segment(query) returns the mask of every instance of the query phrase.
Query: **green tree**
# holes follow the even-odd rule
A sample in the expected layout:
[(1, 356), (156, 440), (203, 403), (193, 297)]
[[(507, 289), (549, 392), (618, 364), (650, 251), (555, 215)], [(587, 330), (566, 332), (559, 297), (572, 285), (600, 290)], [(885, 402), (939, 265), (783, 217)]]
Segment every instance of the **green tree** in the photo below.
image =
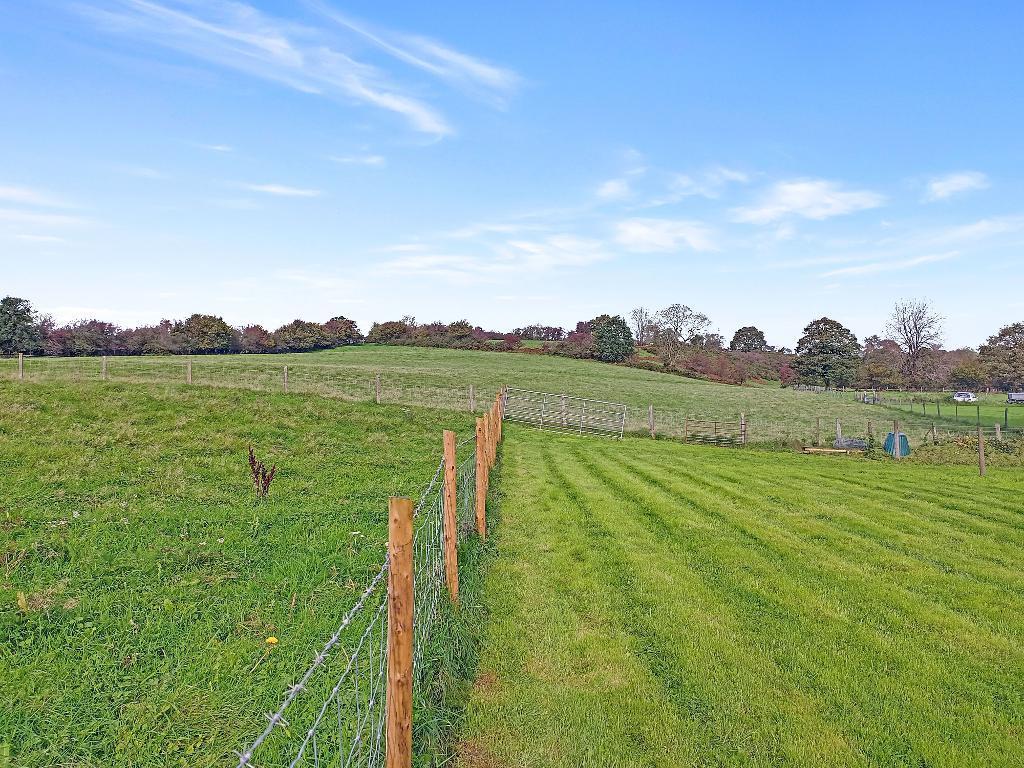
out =
[(237, 347), (238, 335), (236, 330), (229, 325), (220, 317), (211, 315), (193, 314), (183, 322), (176, 324), (175, 332), (182, 337), (185, 351), (192, 354), (202, 354), (230, 352)]
[(739, 329), (735, 332), (728, 348), (733, 351), (746, 352), (766, 352), (770, 350), (763, 332), (754, 326), (746, 326)]
[(596, 317), (590, 324), (594, 342), (594, 355), (597, 359), (608, 362), (619, 362), (628, 358), (634, 353), (634, 340), (628, 324), (620, 315), (610, 316), (606, 314)]
[(304, 321), (297, 319), (277, 329), (274, 333), (275, 349), (279, 351), (295, 352), (308, 351), (327, 347), (327, 338), (321, 325), (317, 323)]
[(840, 323), (824, 316), (812, 322), (805, 327), (796, 349), (796, 356), (792, 365), (802, 383), (830, 387), (848, 386), (853, 383), (860, 360), (861, 349), (854, 334)]
[(11, 355), (21, 352), (31, 354), (41, 351), (42, 340), (35, 314), (29, 301), (24, 299), (8, 296), (0, 300), (0, 354)]
[(1003, 390), (1014, 391), (1024, 390), (1024, 321), (1001, 328), (999, 332), (988, 338), (987, 342), (979, 349), (979, 359), (984, 365), (991, 379), (993, 386)]
[(952, 370), (950, 376), (950, 382), (955, 388), (975, 391), (983, 388), (988, 385), (989, 373), (984, 364), (978, 359), (957, 364)]

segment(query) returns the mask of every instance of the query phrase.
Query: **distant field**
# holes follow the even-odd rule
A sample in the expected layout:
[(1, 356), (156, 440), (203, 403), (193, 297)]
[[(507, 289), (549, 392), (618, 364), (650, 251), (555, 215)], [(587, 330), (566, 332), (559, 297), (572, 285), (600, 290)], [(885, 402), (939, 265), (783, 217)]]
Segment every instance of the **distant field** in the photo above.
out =
[[(389, 494), (417, 495), (433, 474), (440, 454), (442, 427), (470, 434), (469, 414), (182, 385), (133, 386), (116, 383), (1, 383), (0, 394), (0, 756), (7, 745), (18, 768), (53, 766), (209, 766), (226, 764), (229, 753), (258, 732), (287, 687), (306, 666), (382, 561), (387, 531), (386, 505)], [(247, 465), (247, 446), (279, 468), (268, 501), (254, 504)], [(280, 639), (272, 648), (264, 642), (269, 635)]]
[(1024, 740), (1024, 475), (1016, 470), (992, 470), (984, 480), (970, 467), (929, 467), (854, 459), (724, 450), (633, 439), (617, 442), (560, 436), (508, 427), (501, 475), (502, 519), (496, 535), (498, 555), (486, 579), (483, 602), (489, 613), (483, 653), (460, 745), (460, 768), (644, 766), (1020, 766)]
[(883, 393), (886, 404), (893, 409), (925, 415), (942, 423), (977, 424), (979, 419), (982, 425), (990, 427), (996, 423), (1016, 429), (1024, 429), (1024, 404), (1008, 404), (1006, 393), (979, 393), (977, 404), (957, 404), (952, 399), (952, 393), (947, 392), (929, 393), (913, 392), (915, 393)]
[[(917, 443), (936, 419), (927, 414), (909, 413), (857, 403), (853, 392), (835, 397), (784, 389), (777, 385), (733, 386), (615, 365), (538, 354), (448, 350), (410, 347), (367, 345), (306, 354), (197, 356), (192, 359), (195, 384), (282, 391), (285, 364), (289, 367), (289, 390), (367, 401), (375, 398), (375, 376), (381, 375), (383, 401), (468, 410), (470, 384), (475, 387), (479, 411), (502, 385), (622, 402), (630, 406), (626, 431), (645, 431), (649, 405), (654, 405), (657, 430), (664, 435), (680, 435), (687, 417), (721, 421), (736, 429), (741, 412), (748, 416), (751, 439), (812, 440), (820, 420), (823, 440), (834, 430), (834, 419), (840, 418), (847, 436), (866, 436), (870, 420), (876, 433), (882, 423), (899, 417)], [(108, 374), (113, 380), (151, 382), (184, 381), (186, 360), (182, 357), (109, 358)], [(25, 375), (32, 380), (99, 380), (101, 362), (96, 358), (28, 359)], [(0, 376), (14, 377), (15, 361), (0, 359)]]

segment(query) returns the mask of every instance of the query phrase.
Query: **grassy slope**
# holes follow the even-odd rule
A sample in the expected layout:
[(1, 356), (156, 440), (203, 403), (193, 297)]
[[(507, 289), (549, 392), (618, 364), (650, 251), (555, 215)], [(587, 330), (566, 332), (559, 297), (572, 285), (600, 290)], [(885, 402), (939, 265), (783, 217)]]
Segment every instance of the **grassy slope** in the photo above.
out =
[[(759, 424), (781, 422), (800, 423), (807, 434), (816, 417), (821, 417), (825, 429), (838, 417), (852, 426), (846, 433), (865, 435), (869, 418), (877, 425), (896, 416), (909, 423), (931, 424), (934, 419), (904, 414), (855, 402), (849, 393), (838, 398), (784, 389), (776, 385), (738, 387), (603, 363), (544, 355), (367, 345), (305, 354), (194, 357), (193, 372), (195, 382), (278, 390), (282, 387), (282, 367), (288, 364), (292, 392), (320, 392), (367, 400), (373, 397), (373, 378), (382, 373), (384, 401), (418, 403), (461, 409), (466, 407), (468, 385), (477, 387), (478, 403), (484, 403), (503, 385), (621, 402), (637, 407), (628, 427), (644, 429), (647, 405), (654, 404), (660, 419), (665, 411), (735, 422), (742, 411), (753, 421), (755, 433)], [(109, 369), (111, 377), (129, 376), (140, 379), (183, 380), (185, 360), (178, 358), (110, 358)], [(42, 359), (28, 361), (28, 375), (45, 380), (57, 377), (99, 378), (100, 364), (97, 359)], [(13, 376), (14, 361), (0, 359), (0, 375)]]
[[(69, 385), (0, 382), (0, 695), (0, 746), (8, 739), (18, 766), (210, 766), (261, 729), (285, 688), (302, 671), (381, 560), (386, 539), (386, 499), (389, 494), (417, 495), (437, 466), (442, 425), (468, 434), (468, 415), (386, 406), (376, 407), (324, 399), (183, 386)], [(280, 469), (267, 503), (253, 505), (245, 453), (249, 443)], [(281, 639), (267, 656), (266, 636)], [(28, 610), (18, 609), (18, 592), (24, 592)]]
[(496, 561), (488, 575), (484, 601), (490, 613), (483, 655), (461, 742), (462, 768), (715, 765), (886, 766), (1018, 765), (1024, 741), (1024, 514), (1024, 476), (1014, 470), (994, 470), (982, 482), (970, 468), (934, 468), (855, 460), (710, 449), (649, 441), (605, 442), (508, 429), (502, 474), (503, 516)]

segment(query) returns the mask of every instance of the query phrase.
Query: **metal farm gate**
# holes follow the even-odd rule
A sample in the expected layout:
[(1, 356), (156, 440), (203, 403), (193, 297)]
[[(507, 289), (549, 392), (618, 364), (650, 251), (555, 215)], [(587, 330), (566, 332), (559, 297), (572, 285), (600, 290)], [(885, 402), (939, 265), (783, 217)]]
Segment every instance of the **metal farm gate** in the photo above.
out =
[(581, 434), (588, 434), (621, 439), (624, 429), (627, 407), (623, 404), (576, 397), (564, 394), (545, 393), (519, 389), (507, 388), (504, 401), (504, 419), (523, 423), (545, 430)]

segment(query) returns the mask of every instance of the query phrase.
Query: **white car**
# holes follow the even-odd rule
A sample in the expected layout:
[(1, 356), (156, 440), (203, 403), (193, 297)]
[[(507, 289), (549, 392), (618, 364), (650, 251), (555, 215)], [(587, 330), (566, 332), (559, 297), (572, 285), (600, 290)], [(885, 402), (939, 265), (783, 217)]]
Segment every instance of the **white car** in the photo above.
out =
[(974, 393), (965, 391), (955, 392), (952, 398), (956, 403), (973, 403), (977, 401), (977, 397)]

